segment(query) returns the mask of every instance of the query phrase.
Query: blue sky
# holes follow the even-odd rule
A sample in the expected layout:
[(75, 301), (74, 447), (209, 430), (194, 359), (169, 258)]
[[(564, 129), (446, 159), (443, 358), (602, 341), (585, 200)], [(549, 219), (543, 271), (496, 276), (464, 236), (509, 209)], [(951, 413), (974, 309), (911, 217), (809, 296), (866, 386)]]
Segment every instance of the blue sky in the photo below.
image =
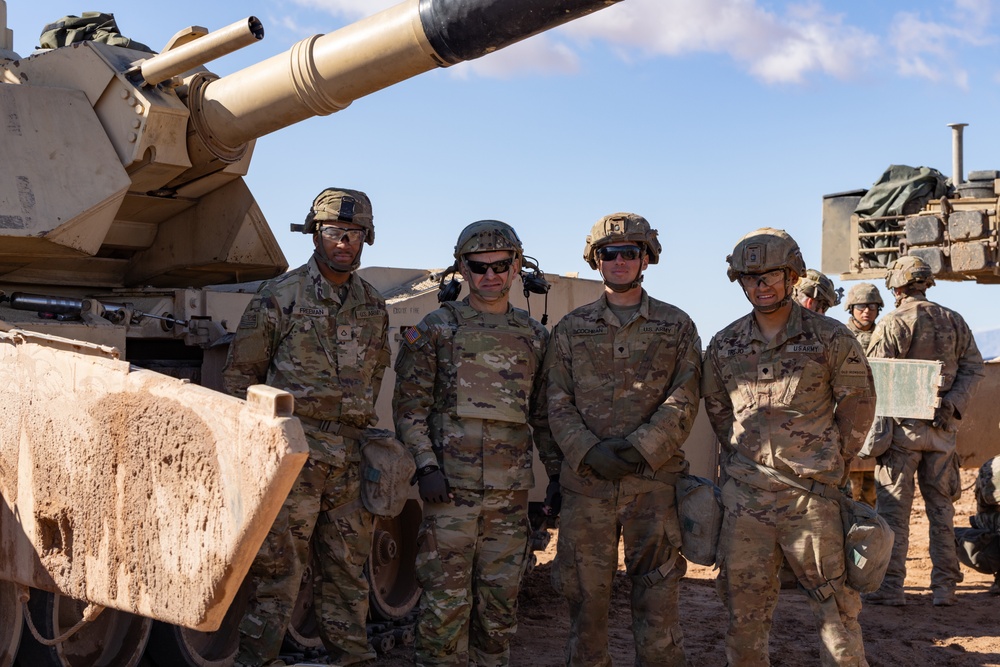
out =
[[(582, 257), (584, 237), (599, 217), (620, 210), (640, 212), (658, 229), (665, 249), (660, 264), (649, 268), (645, 285), (652, 295), (680, 306), (693, 316), (704, 339), (750, 309), (739, 288), (725, 278), (725, 258), (742, 234), (763, 225), (785, 228), (797, 239), (810, 266), (819, 266), (821, 195), (871, 185), (889, 164), (927, 165), (951, 173), (951, 137), (947, 122), (966, 122), (965, 170), (1000, 169), (1000, 58), (997, 3), (984, 0), (894, 3), (845, 0), (795, 3), (754, 0), (625, 0), (618, 5), (475, 62), (431, 72), (358, 101), (334, 116), (313, 119), (259, 139), (247, 180), (292, 266), (304, 263), (312, 249), (307, 238), (287, 232), (289, 222), (301, 222), (313, 197), (326, 186), (339, 185), (367, 190), (374, 202), (378, 242), (365, 250), (364, 265), (446, 267), (459, 230), (474, 219), (497, 218), (513, 224), (545, 271), (594, 277)], [(18, 53), (29, 55), (45, 22), (91, 9), (114, 13), (124, 34), (159, 50), (174, 33), (192, 23), (216, 30), (253, 13), (265, 24), (265, 40), (208, 65), (222, 76), (283, 51), (309, 35), (328, 32), (392, 4), (381, 0), (298, 0), (144, 3), (107, 0), (94, 6), (59, 0), (8, 0), (8, 21)], [(1000, 287), (941, 283), (929, 296), (960, 311), (976, 331), (1000, 327)]]

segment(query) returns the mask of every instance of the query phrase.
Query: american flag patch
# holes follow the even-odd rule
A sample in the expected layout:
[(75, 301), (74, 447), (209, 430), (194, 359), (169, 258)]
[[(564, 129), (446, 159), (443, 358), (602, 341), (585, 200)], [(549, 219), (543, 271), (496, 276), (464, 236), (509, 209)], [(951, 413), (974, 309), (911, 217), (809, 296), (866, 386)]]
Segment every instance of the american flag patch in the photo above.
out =
[(403, 336), (407, 343), (411, 345), (421, 338), (421, 334), (416, 327), (407, 327), (403, 334)]

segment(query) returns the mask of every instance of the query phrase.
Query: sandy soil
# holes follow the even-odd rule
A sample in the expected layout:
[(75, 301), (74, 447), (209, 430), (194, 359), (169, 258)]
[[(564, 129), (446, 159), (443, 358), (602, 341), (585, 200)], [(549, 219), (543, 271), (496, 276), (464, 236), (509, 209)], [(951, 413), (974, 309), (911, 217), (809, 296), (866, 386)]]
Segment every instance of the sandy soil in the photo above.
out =
[[(933, 608), (928, 587), (931, 565), (928, 554), (928, 523), (922, 511), (922, 499), (917, 499), (911, 521), (911, 540), (906, 585), (907, 607), (865, 606), (861, 615), (867, 658), (872, 667), (927, 666), (972, 667), (1000, 666), (1000, 599), (987, 593), (992, 578), (964, 568), (965, 581), (958, 588), (959, 605), (942, 608)], [(563, 651), (569, 629), (565, 604), (551, 587), (549, 575), (556, 542), (554, 538), (546, 551), (538, 554), (539, 565), (526, 577), (520, 598), (519, 629), (512, 646), (512, 665), (545, 667), (563, 665)], [(692, 666), (725, 665), (722, 643), (726, 625), (726, 612), (714, 590), (715, 573), (709, 568), (691, 565), (682, 583), (681, 612), (687, 657)], [(770, 641), (771, 662), (774, 666), (807, 667), (819, 665), (819, 639), (805, 596), (792, 589), (782, 591)], [(622, 568), (616, 581), (610, 623), (609, 646), (615, 665), (632, 665), (634, 658), (628, 603), (629, 584)], [(976, 471), (963, 471), (964, 493), (956, 508), (956, 526), (968, 526), (968, 518), (975, 508), (971, 487)], [(378, 665), (397, 667), (412, 664), (412, 647), (398, 647), (378, 661)]]

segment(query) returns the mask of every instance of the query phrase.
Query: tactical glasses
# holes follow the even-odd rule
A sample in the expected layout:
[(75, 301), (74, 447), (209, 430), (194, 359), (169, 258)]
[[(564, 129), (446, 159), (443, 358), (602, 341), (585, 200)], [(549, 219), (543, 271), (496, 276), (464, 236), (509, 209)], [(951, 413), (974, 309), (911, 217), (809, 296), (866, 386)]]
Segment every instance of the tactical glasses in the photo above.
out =
[(505, 273), (510, 269), (513, 259), (508, 258), (487, 263), (466, 259), (464, 261), (471, 273), (478, 275), (485, 275), (490, 268), (494, 274), (501, 274)]
[(868, 303), (866, 304), (854, 304), (851, 308), (858, 310), (873, 310), (877, 312), (880, 308), (878, 304), (872, 303)]
[(762, 285), (769, 287), (773, 287), (783, 280), (785, 275), (784, 269), (777, 269), (765, 273), (757, 274), (747, 274), (749, 273), (740, 274), (739, 279), (743, 287), (747, 289), (753, 289), (758, 288)]
[(640, 248), (635, 246), (612, 246), (603, 246), (597, 250), (597, 256), (602, 261), (615, 261), (620, 257), (625, 261), (632, 261), (641, 257), (642, 252)]
[(346, 241), (352, 245), (361, 243), (366, 237), (367, 230), (363, 229), (351, 229), (339, 227), (331, 225), (324, 225), (320, 227), (320, 232), (325, 239), (333, 241), (342, 242)]

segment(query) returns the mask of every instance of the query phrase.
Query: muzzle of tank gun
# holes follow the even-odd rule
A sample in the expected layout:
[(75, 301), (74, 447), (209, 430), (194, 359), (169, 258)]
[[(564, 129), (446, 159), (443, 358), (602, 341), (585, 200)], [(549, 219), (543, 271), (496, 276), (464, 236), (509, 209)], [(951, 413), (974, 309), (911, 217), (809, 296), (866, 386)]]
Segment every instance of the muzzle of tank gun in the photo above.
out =
[(258, 18), (251, 16), (219, 30), (208, 33), (205, 29), (195, 27), (178, 34), (171, 43), (185, 38), (189, 40), (141, 62), (126, 75), (137, 85), (154, 86), (185, 72), (263, 39), (264, 31), (262, 24)]

